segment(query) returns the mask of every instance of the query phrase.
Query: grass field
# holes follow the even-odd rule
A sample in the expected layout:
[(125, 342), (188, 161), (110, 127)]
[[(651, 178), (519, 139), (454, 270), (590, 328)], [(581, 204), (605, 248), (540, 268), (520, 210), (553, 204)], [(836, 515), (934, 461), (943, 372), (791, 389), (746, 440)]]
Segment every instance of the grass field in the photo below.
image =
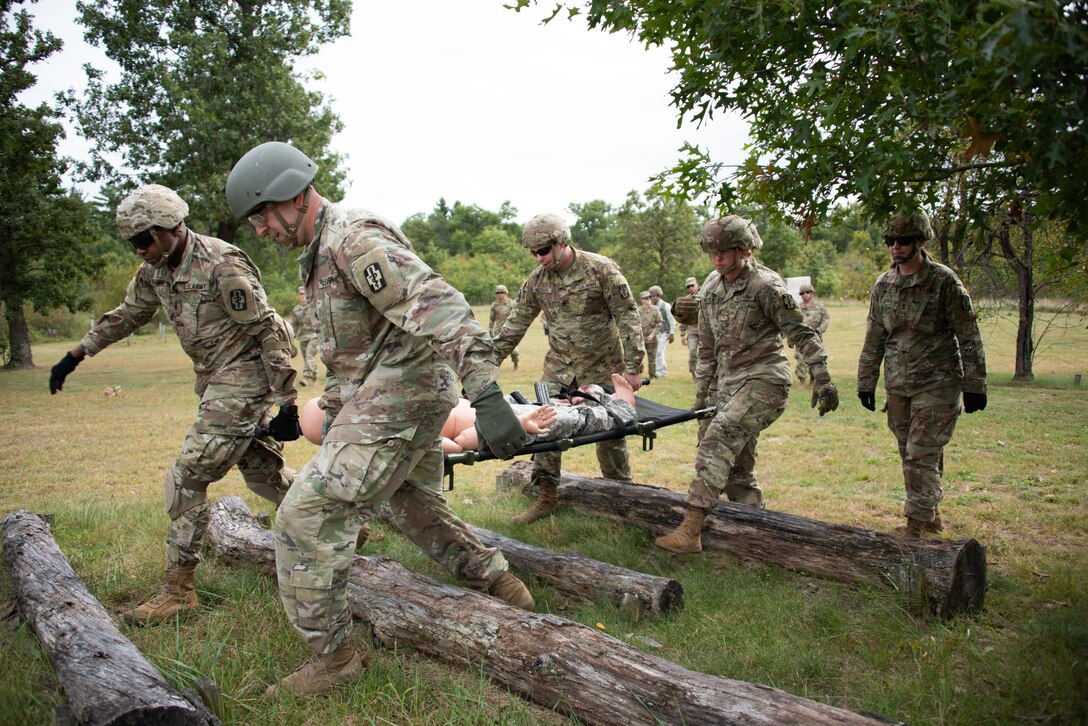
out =
[[(459, 468), (450, 503), (467, 521), (539, 546), (568, 550), (682, 581), (686, 608), (676, 616), (633, 624), (608, 604), (572, 602), (550, 588), (530, 582), (540, 608), (589, 625), (602, 622), (612, 635), (693, 670), (772, 686), (822, 702), (916, 724), (1088, 723), (1088, 601), (1084, 588), (1088, 571), (1088, 384), (1074, 386), (1074, 373), (1088, 373), (1088, 334), (1082, 318), (1036, 360), (1034, 385), (1012, 383), (1012, 325), (984, 326), (990, 375), (989, 407), (979, 414), (962, 417), (946, 456), (944, 516), (950, 539), (974, 537), (987, 547), (989, 586), (984, 611), (944, 622), (910, 612), (891, 589), (855, 587), (713, 554), (673, 557), (654, 548), (649, 533), (566, 512), (534, 525), (514, 526), (507, 521), (529, 501), (494, 491), (499, 462)], [(195, 413), (192, 368), (175, 341), (143, 335), (83, 363), (56, 397), (47, 393), (48, 370), (72, 341), (35, 346), (36, 371), (0, 372), (0, 514), (20, 509), (55, 512), (57, 541), (93, 594), (113, 613), (152, 595), (163, 578), (166, 522), (161, 483)], [(168, 625), (121, 629), (174, 684), (184, 688), (200, 677), (214, 678), (226, 695), (226, 724), (523, 724), (571, 722), (494, 686), (487, 677), (405, 651), (376, 651), (372, 668), (357, 685), (311, 701), (264, 702), (263, 687), (297, 666), (309, 653), (284, 618), (271, 578), (208, 561), (197, 571), (202, 610)], [(902, 481), (894, 441), (881, 416), (863, 410), (852, 393), (864, 322), (863, 305), (831, 306), (832, 324), (826, 337), (832, 374), (844, 397), (841, 409), (821, 419), (808, 406), (808, 389), (794, 388), (786, 413), (761, 438), (758, 471), (770, 509), (888, 532), (901, 522)], [(26, 626), (10, 618), (0, 630), (0, 724), (50, 723), (54, 706), (63, 702), (51, 666)], [(685, 491), (693, 472), (695, 425), (689, 422), (663, 431), (652, 454), (630, 441), (635, 480)], [(686, 369), (686, 350), (677, 343), (668, 348), (670, 374), (643, 393), (673, 406), (690, 406), (694, 388)], [(503, 365), (503, 388), (531, 393), (546, 347), (537, 325), (522, 344), (520, 370)], [(417, 570), (449, 582), (447, 575), (398, 536), (389, 532), (366, 550), (395, 557)], [(268, 509), (233, 473), (210, 489), (211, 496), (241, 495), (255, 512)], [(592, 446), (564, 455), (564, 470), (595, 475)], [(303, 440), (286, 446), (290, 465), (300, 469), (317, 449)], [(6, 567), (0, 575), (0, 597), (11, 595)], [(636, 636), (649, 636), (664, 647), (651, 651)], [(355, 629), (356, 645), (368, 648), (362, 629)], [(311, 387), (303, 389), (300, 403), (320, 393)], [(118, 385), (121, 396), (104, 395)]]

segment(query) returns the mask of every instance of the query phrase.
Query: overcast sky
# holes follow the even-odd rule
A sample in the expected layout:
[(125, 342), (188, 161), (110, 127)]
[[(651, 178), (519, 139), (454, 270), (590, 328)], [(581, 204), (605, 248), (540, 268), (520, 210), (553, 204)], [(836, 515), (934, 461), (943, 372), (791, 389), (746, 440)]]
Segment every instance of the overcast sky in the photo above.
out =
[[(346, 129), (333, 140), (335, 150), (347, 156), (348, 186), (345, 203), (368, 208), (399, 223), (412, 213), (430, 211), (440, 197), (495, 210), (507, 199), (518, 209), (518, 222), (543, 212), (557, 212), (572, 220), (567, 204), (601, 199), (618, 206), (630, 189), (645, 190), (650, 176), (673, 164), (685, 139), (710, 149), (716, 161), (740, 163), (747, 126), (737, 118), (722, 118), (701, 129), (676, 127), (677, 112), (669, 105), (669, 54), (661, 49), (646, 50), (626, 37), (588, 30), (584, 22), (557, 20), (546, 26), (539, 23), (550, 3), (518, 13), (503, 8), (503, 0), (355, 0), (351, 34), (305, 63), (324, 72), (325, 79), (307, 84), (329, 96)], [(43, 0), (27, 7), (36, 18), (35, 26), (48, 29), (65, 39), (65, 50), (34, 69), (41, 80), (23, 102), (47, 99), (56, 91), (83, 85), (82, 62), (108, 66), (103, 54), (82, 42), (82, 28), (75, 23), (75, 0)], [(79, 156), (87, 146), (72, 132), (61, 147), (62, 153)]]

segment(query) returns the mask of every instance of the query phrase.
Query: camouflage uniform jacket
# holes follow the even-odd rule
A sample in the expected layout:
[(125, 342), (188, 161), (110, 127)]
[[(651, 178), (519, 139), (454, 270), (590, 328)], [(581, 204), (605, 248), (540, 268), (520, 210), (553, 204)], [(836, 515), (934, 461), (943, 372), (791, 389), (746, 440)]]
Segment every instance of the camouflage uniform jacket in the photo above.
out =
[(183, 350), (193, 360), (197, 395), (243, 395), (263, 395), (271, 389), (279, 406), (295, 402), (294, 373), (290, 359), (292, 347), (284, 321), (267, 302), (257, 267), (243, 251), (219, 239), (198, 235), (186, 229), (186, 247), (177, 268), (140, 265), (128, 286), (124, 302), (101, 318), (79, 343), (91, 357), (109, 345), (121, 340), (149, 321), (161, 306), (174, 327)]
[(719, 400), (726, 400), (749, 379), (762, 379), (787, 385), (791, 383), (791, 371), (783, 348), (782, 335), (787, 338), (808, 364), (825, 363), (826, 354), (815, 331), (804, 324), (796, 302), (777, 273), (752, 261), (731, 284), (715, 272), (698, 293), (700, 342), (696, 372), (697, 399), (707, 401), (706, 395), (716, 390)]
[(882, 274), (877, 280), (872, 293), (865, 338), (858, 365), (858, 390), (874, 391), (879, 378), (880, 363), (884, 361), (886, 391), (897, 395), (910, 396), (953, 381), (961, 381), (962, 390), (975, 393), (986, 393), (984, 347), (969, 294), (953, 270), (928, 258), (921, 269), (913, 275), (901, 277), (895, 267)]
[(392, 436), (412, 438), (415, 422), (448, 412), (457, 401), (455, 369), (470, 400), (499, 377), (490, 336), (475, 319), (464, 297), (415, 255), (409, 239), (393, 223), (364, 210), (348, 210), (326, 201), (318, 213), (312, 242), (298, 257), (308, 299), (314, 302), (319, 322), (321, 356), (329, 375), (321, 407), (336, 417), (325, 440), (368, 443)]
[(511, 314), (513, 309), (513, 303), (508, 300), (504, 303), (495, 302), (491, 304), (489, 316), (489, 333), (495, 337)]
[(648, 306), (639, 306), (639, 312), (643, 337), (645, 338), (659, 333), (662, 325), (662, 319), (661, 314), (657, 307), (652, 305)]
[(581, 384), (608, 382), (613, 372), (639, 374), (645, 352), (638, 306), (617, 264), (607, 257), (571, 248), (576, 255), (571, 267), (561, 273), (537, 266), (518, 291), (514, 312), (501, 329), (495, 343), (498, 363), (504, 360), (521, 340), (532, 321), (542, 312), (548, 332), (549, 349), (544, 360), (544, 379), (570, 384), (576, 379)]
[(319, 323), (316, 310), (316, 306), (308, 302), (307, 304), (298, 303), (292, 310), (292, 317), (296, 334), (296, 339), (300, 342), (305, 342), (318, 336)]
[(821, 303), (813, 301), (810, 305), (801, 304), (800, 309), (804, 323), (815, 330), (822, 335), (828, 329), (830, 318), (825, 306)]

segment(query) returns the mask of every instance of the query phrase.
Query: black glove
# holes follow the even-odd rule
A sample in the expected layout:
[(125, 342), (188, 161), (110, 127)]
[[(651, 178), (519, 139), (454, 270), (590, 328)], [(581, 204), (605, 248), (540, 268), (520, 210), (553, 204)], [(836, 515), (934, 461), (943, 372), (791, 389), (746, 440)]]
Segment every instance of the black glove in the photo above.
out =
[(51, 395), (62, 390), (65, 379), (78, 366), (82, 359), (74, 357), (70, 352), (66, 352), (65, 356), (55, 365), (51, 369), (49, 384)]
[(857, 394), (862, 406), (870, 411), (875, 411), (875, 391), (864, 391), (858, 390)]
[(526, 434), (517, 417), (504, 397), (498, 383), (491, 383), (471, 401), (471, 406), (477, 411), (476, 424), (477, 432), (495, 455), (504, 459), (512, 457), (519, 450), (526, 440)]
[(987, 403), (987, 394), (983, 393), (973, 393), (964, 391), (963, 394), (964, 413), (970, 414), (975, 412), (985, 410)]
[(271, 421), (268, 428), (269, 434), (278, 441), (293, 441), (298, 439), (302, 433), (299, 418), (297, 404), (288, 404), (280, 407), (280, 411)]

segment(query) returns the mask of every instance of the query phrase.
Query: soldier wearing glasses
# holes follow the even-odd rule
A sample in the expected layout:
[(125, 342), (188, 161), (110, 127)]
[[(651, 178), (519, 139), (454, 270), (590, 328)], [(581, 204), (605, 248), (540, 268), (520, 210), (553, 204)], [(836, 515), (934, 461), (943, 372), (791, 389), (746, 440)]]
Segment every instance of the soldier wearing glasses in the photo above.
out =
[(934, 233), (926, 214), (896, 214), (886, 225), (884, 239), (891, 257), (891, 268), (878, 278), (872, 293), (865, 339), (858, 366), (858, 396), (864, 408), (875, 412), (875, 390), (882, 360), (884, 364), (887, 422), (898, 441), (906, 492), (904, 508), (906, 536), (920, 537), (943, 530), (939, 507), (942, 496), (943, 448), (951, 439), (962, 405), (966, 414), (985, 409), (987, 401), (984, 347), (969, 294), (953, 270), (930, 259), (924, 246)]
[[(237, 465), (248, 488), (279, 506), (295, 474), (284, 465), (281, 441), (298, 437), (295, 373), (291, 363), (292, 342), (285, 322), (268, 304), (257, 267), (243, 251), (223, 241), (194, 233), (184, 223), (189, 207), (173, 190), (155, 183), (138, 188), (121, 202), (115, 214), (119, 231), (144, 261), (128, 285), (124, 302), (103, 316), (71, 351), (51, 370), (50, 392), (61, 391), (65, 379), (86, 356), (92, 356), (146, 324), (161, 307), (173, 325), (182, 348), (193, 361), (196, 377), (195, 391), (201, 398), (197, 416), (165, 481), (166, 507), (171, 521), (168, 532), (166, 585), (146, 602), (122, 614), (123, 619), (138, 624), (171, 619), (178, 611), (199, 606), (194, 584), (200, 546), (209, 521), (208, 487)], [(273, 437), (255, 435), (258, 426), (270, 429)], [(270, 415), (273, 405), (281, 406), (275, 418)]]
[[(569, 225), (558, 215), (546, 214), (532, 218), (523, 229), (522, 243), (539, 263), (519, 290), (514, 311), (494, 340), (499, 363), (514, 350), (535, 318), (543, 312), (549, 346), (545, 359), (542, 380), (557, 392), (560, 386), (609, 384), (611, 374), (619, 371), (635, 391), (639, 388), (644, 347), (638, 304), (617, 264), (609, 258), (572, 248)], [(556, 493), (560, 478), (561, 456), (559, 452), (535, 454), (532, 481), (541, 493), (533, 507), (512, 519), (518, 523), (532, 522), (550, 515), (557, 506)], [(625, 441), (621, 439), (597, 443), (597, 457), (604, 477), (627, 481), (631, 477)]]

